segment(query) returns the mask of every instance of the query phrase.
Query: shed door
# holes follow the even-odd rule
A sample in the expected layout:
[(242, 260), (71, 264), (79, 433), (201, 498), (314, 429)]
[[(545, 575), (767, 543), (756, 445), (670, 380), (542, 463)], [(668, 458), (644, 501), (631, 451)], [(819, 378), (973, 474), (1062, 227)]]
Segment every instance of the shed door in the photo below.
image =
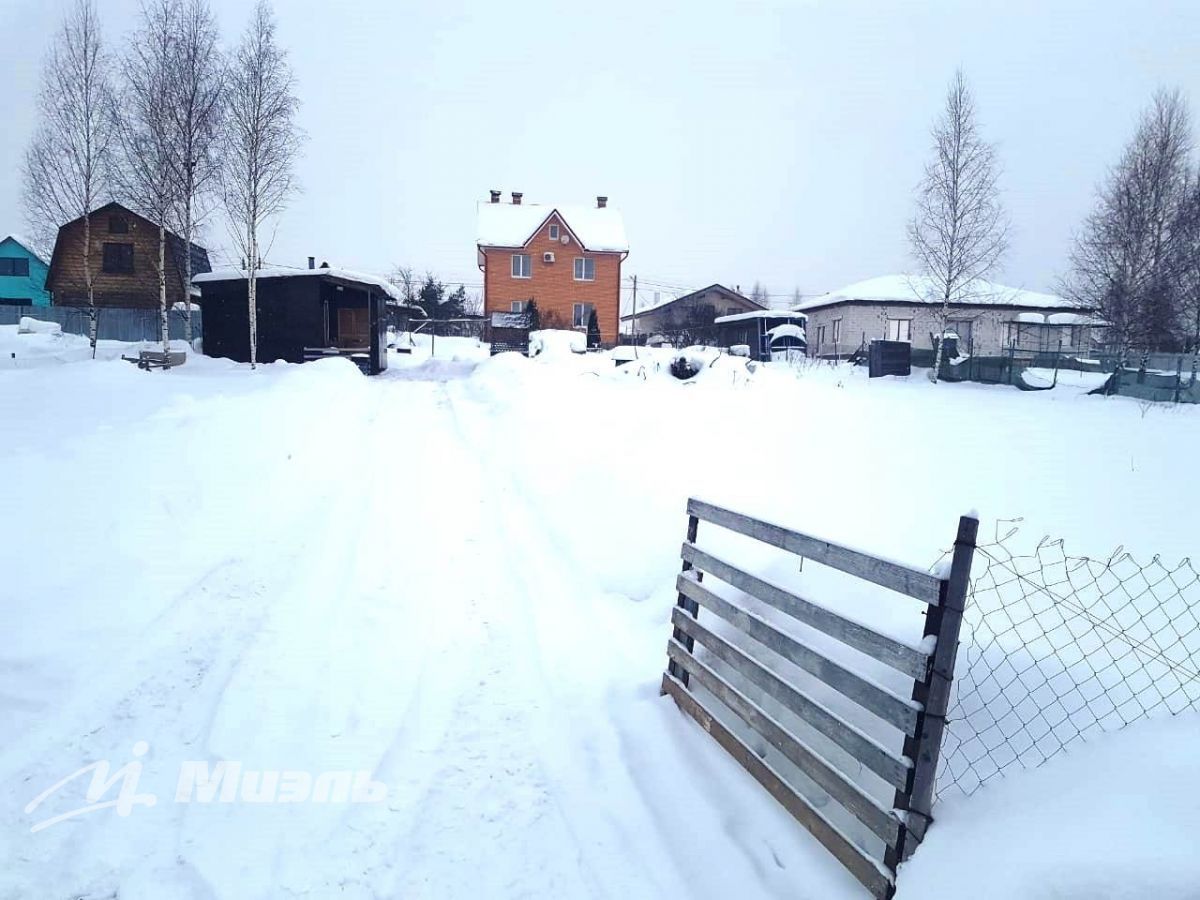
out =
[(356, 347), (364, 348), (370, 345), (368, 308), (339, 308), (338, 313), (338, 346), (343, 348)]

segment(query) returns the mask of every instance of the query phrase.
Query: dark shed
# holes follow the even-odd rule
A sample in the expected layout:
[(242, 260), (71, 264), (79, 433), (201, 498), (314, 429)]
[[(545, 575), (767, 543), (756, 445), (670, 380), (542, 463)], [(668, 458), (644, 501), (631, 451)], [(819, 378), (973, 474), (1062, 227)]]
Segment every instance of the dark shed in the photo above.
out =
[(744, 345), (749, 347), (752, 358), (764, 361), (771, 361), (773, 354), (793, 350), (803, 353), (806, 347), (805, 328), (807, 317), (804, 313), (785, 310), (759, 310), (719, 317), (715, 320), (720, 345), (726, 347)]
[[(377, 374), (387, 369), (386, 330), (389, 312), (400, 303), (394, 288), (379, 278), (339, 269), (324, 267), (310, 270), (272, 269), (260, 270), (257, 280), (257, 328), (258, 358), (265, 362), (280, 360), (297, 363), (330, 356), (344, 356), (353, 360), (366, 374)], [(241, 270), (226, 270), (200, 275), (196, 281), (201, 290), (200, 302), (204, 317), (203, 351), (208, 356), (229, 358), (241, 362), (249, 362), (248, 280)]]

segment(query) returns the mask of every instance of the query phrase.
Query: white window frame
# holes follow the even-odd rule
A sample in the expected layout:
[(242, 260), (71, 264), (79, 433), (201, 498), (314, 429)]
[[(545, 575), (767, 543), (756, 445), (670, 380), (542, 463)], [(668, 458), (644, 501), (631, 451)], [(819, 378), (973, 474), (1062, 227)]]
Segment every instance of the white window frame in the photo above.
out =
[[(912, 318), (893, 318), (889, 317), (887, 320), (887, 340), (892, 341), (911, 343)], [(901, 337), (901, 323), (904, 326), (903, 331), (905, 336)], [(896, 335), (892, 337), (894, 330)]]
[(582, 329), (586, 330), (590, 316), (590, 312), (594, 309), (594, 304), (583, 302), (575, 302), (573, 305), (573, 329)]
[(556, 223), (549, 224), (549, 239), (552, 241), (558, 241), (560, 238), (560, 226)]
[(840, 344), (842, 317), (832, 319), (832, 343), (836, 345)]
[(510, 301), (510, 312), (515, 313), (524, 313), (526, 308), (527, 301), (518, 301)]
[[(532, 277), (532, 266), (530, 254), (512, 254), (511, 273), (513, 278), (518, 279), (528, 279)], [(524, 261), (520, 263), (517, 261)]]
[[(574, 258), (574, 281), (595, 282), (595, 262), (594, 258), (580, 257)], [(591, 277), (587, 277), (589, 262), (591, 265)]]

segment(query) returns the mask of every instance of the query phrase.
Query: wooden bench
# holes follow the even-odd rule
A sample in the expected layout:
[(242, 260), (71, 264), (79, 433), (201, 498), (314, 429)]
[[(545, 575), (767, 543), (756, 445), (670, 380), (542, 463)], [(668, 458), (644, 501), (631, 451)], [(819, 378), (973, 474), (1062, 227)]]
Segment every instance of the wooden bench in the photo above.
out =
[(187, 354), (183, 351), (164, 351), (140, 350), (137, 357), (122, 356), (123, 360), (135, 363), (139, 369), (146, 370), (160, 368), (165, 370), (185, 364)]

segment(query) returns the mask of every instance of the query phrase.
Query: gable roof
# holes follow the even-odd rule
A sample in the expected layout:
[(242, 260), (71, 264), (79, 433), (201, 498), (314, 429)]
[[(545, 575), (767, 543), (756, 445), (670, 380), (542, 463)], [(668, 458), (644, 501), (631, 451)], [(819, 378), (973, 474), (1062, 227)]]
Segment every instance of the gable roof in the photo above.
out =
[(511, 204), (482, 201), (477, 204), (477, 246), (482, 247), (517, 248), (524, 247), (555, 214), (583, 249), (594, 252), (628, 252), (629, 248), (621, 212), (613, 207), (563, 206), (551, 206), (539, 204)]
[(13, 234), (10, 234), (0, 240), (0, 246), (11, 241), (25, 251), (31, 257), (35, 259), (44, 265), (47, 263), (33, 247), (31, 243), (25, 239)]
[[(179, 272), (181, 285), (187, 293), (189, 289), (187, 285), (183, 285), (184, 273), (183, 257), (184, 239), (167, 229), (167, 249), (176, 263)], [(124, 215), (134, 218), (156, 230), (159, 225), (116, 201), (112, 201), (101, 206), (90, 212), (89, 216), (93, 218), (112, 211), (118, 211)], [(63, 231), (82, 221), (85, 217), (81, 216), (60, 226), (51, 258), (46, 279), (47, 286), (53, 283), (60, 254), (61, 238)], [(192, 274), (212, 271), (207, 250), (194, 242), (191, 245)]]
[[(920, 304), (940, 304), (933, 281), (926, 276), (911, 275), (892, 275), (867, 279), (828, 293), (807, 299), (793, 308), (799, 311), (811, 310), (848, 302)], [(978, 279), (968, 285), (961, 299), (950, 305), (966, 306), (1020, 307), (1038, 309), (1084, 309), (1079, 304), (1059, 296), (1011, 287), (988, 281)]]
[[(693, 299), (701, 295), (714, 291), (729, 299), (733, 299), (746, 304), (754, 310), (762, 310), (766, 308), (756, 301), (718, 283), (714, 283), (708, 286), (674, 298), (649, 307), (639, 307), (637, 311), (638, 316), (655, 313), (681, 302)], [(621, 316), (622, 321), (631, 320), (633, 316), (632, 311)]]

